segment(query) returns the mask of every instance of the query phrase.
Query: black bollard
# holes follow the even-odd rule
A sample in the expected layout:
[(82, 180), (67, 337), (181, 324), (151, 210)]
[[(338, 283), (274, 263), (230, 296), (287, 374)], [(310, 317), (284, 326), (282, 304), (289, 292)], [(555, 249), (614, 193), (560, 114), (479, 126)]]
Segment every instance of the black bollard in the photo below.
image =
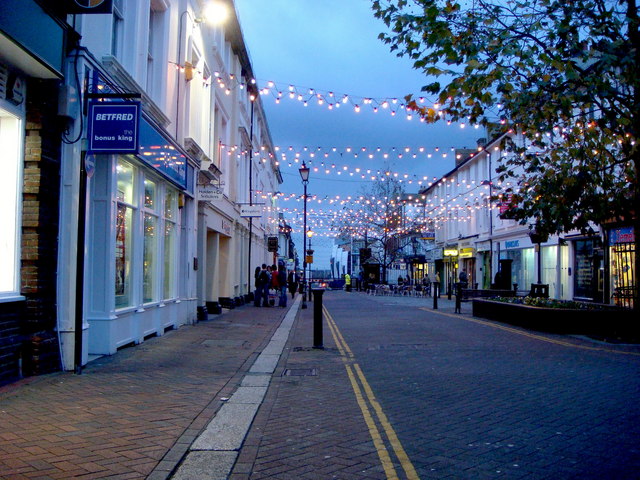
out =
[(456, 283), (455, 285), (456, 291), (455, 296), (456, 294), (455, 305), (455, 313), (461, 313), (461, 309), (462, 289), (462, 283)]
[(439, 294), (439, 285), (437, 282), (433, 282), (433, 309), (438, 309), (438, 301), (437, 301)]
[(323, 327), (322, 296), (325, 290), (323, 289), (314, 289), (312, 290), (314, 297), (314, 317), (313, 340), (313, 349), (324, 349), (323, 342)]

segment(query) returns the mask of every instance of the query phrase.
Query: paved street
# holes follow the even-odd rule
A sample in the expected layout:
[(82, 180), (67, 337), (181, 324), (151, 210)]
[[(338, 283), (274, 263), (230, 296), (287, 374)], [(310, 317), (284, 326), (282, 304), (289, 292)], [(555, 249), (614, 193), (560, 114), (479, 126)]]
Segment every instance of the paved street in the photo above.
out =
[(354, 479), (419, 478), (636, 479), (640, 470), (640, 346), (606, 345), (588, 339), (540, 334), (470, 317), (470, 304), (463, 305), (463, 315), (453, 314), (453, 303), (443, 297), (436, 312), (431, 299), (368, 296), (361, 293), (325, 292), (324, 350), (313, 349), (313, 304), (298, 313), (298, 302), (290, 309), (242, 307), (195, 325), (169, 332), (164, 336), (91, 363), (82, 376), (61, 373), (28, 379), (0, 389), (0, 479), (69, 478), (148, 479)]
[[(432, 299), (373, 297), (355, 293), (327, 292), (324, 304), (353, 356), (339, 352), (330, 331), (325, 327), (326, 351), (308, 350), (312, 337), (309, 313), (294, 329), (287, 356), (283, 359), (234, 470), (233, 479), (292, 478), (452, 478), (550, 478), (637, 478), (640, 474), (640, 349), (607, 345), (584, 339), (539, 334), (453, 314), (452, 304), (441, 299), (439, 313), (432, 312)], [(366, 399), (370, 416), (376, 421), (373, 430), (367, 426), (348, 377), (347, 364), (353, 373), (358, 364), (387, 421), (381, 421), (370, 398)], [(317, 369), (317, 376), (281, 376), (285, 370)], [(385, 451), (394, 466), (390, 472), (383, 471)], [(396, 433), (401, 448), (393, 445), (387, 427)], [(370, 433), (381, 435), (383, 446), (375, 446)], [(400, 460), (404, 450), (409, 461)]]

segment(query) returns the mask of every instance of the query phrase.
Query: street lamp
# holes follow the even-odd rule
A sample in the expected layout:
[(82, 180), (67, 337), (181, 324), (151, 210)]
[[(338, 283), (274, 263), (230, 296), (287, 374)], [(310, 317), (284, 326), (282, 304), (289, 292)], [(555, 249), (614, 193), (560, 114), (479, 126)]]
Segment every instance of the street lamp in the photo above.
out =
[(302, 310), (307, 308), (305, 297), (306, 267), (307, 265), (306, 258), (306, 247), (307, 217), (307, 186), (309, 179), (310, 170), (303, 161), (303, 163), (299, 171), (302, 180), (304, 191), (303, 197), (304, 199), (303, 228), (303, 264), (302, 287)]
[(308, 239), (308, 247), (305, 253), (309, 272), (308, 271), (309, 291), (309, 301), (311, 301), (311, 286), (310, 288), (312, 277), (312, 266), (311, 266), (313, 262), (312, 258), (313, 254), (313, 250), (311, 248), (311, 240), (314, 233), (310, 228), (306, 233)]
[(541, 257), (542, 253), (541, 248), (541, 244), (548, 240), (548, 234), (542, 231), (538, 222), (533, 223), (535, 224), (530, 224), (529, 229), (530, 227), (529, 236), (531, 241), (535, 246), (535, 250), (537, 253), (537, 284), (540, 285), (542, 284), (541, 277), (541, 272), (542, 268), (541, 261)]

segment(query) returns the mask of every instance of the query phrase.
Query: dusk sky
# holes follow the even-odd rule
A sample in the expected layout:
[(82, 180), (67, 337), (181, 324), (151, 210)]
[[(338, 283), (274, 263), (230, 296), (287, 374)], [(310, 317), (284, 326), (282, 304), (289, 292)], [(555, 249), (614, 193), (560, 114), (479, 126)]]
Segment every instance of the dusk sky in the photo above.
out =
[[(279, 190), (286, 195), (302, 195), (302, 185), (298, 171), (302, 159), (319, 170), (311, 172), (308, 193), (319, 197), (308, 203), (308, 223), (316, 233), (312, 245), (315, 251), (314, 269), (328, 269), (332, 240), (326, 227), (316, 225), (317, 212), (336, 207), (328, 202), (337, 196), (358, 195), (377, 171), (389, 169), (404, 179), (406, 192), (417, 192), (425, 178), (439, 177), (453, 168), (455, 160), (450, 148), (475, 148), (477, 139), (486, 136), (483, 128), (445, 124), (428, 125), (415, 118), (407, 121), (407, 113), (399, 108), (407, 94), (421, 95), (421, 87), (431, 81), (413, 68), (410, 60), (398, 58), (377, 36), (386, 26), (372, 15), (371, 0), (269, 0), (236, 0), (236, 6), (259, 88), (269, 88), (269, 94), (262, 96), (274, 144), (282, 148), (288, 159), (280, 163), (284, 181)], [(294, 238), (298, 252), (302, 251), (302, 202), (296, 198), (278, 201), (295, 232)], [(341, 108), (327, 108), (333, 97)], [(318, 106), (317, 93), (327, 100)], [(306, 108), (297, 96), (309, 99)], [(276, 103), (277, 92), (282, 92), (280, 103)], [(295, 162), (295, 153), (300, 153), (299, 162)]]

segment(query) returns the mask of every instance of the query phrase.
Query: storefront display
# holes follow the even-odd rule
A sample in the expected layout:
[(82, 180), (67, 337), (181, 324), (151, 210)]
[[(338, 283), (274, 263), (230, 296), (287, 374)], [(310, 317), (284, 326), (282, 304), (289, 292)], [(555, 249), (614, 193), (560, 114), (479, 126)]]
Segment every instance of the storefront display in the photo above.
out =
[(611, 230), (609, 234), (609, 256), (610, 278), (610, 288), (612, 303), (622, 307), (631, 308), (634, 306), (633, 289), (637, 287), (636, 278), (634, 270), (635, 254), (635, 237), (633, 227), (622, 227)]
[(2, 108), (4, 102), (0, 101), (0, 149), (2, 153), (3, 172), (0, 178), (0, 224), (2, 228), (2, 239), (0, 243), (0, 297), (17, 295), (19, 291), (18, 279), (19, 257), (19, 232), (20, 206), (19, 197), (21, 192), (22, 178), (21, 144), (23, 140), (22, 125), (22, 120), (7, 109)]
[(574, 299), (599, 302), (603, 302), (604, 275), (603, 256), (600, 237), (577, 240), (574, 241)]

